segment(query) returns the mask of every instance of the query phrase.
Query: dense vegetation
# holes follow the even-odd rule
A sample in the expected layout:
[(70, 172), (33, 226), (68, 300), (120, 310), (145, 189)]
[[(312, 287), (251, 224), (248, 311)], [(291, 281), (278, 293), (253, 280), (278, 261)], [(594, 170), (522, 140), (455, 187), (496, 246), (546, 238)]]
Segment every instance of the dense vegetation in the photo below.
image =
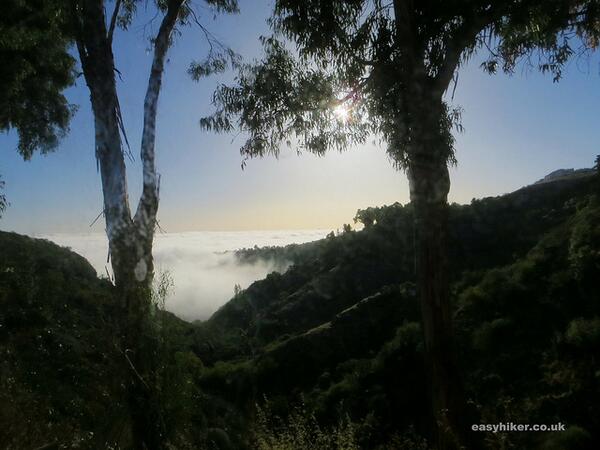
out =
[[(237, 252), (240, 263), (266, 258), (294, 264), (284, 273), (273, 273), (240, 292), (206, 322), (188, 324), (160, 310), (154, 315), (162, 362), (158, 386), (170, 440), (176, 448), (342, 448), (425, 449), (430, 433), (419, 307), (415, 296), (412, 206), (397, 205), (360, 211), (355, 219), (365, 225), (361, 231), (344, 230), (313, 243), (277, 248), (250, 249)], [(600, 267), (600, 196), (598, 177), (589, 175), (536, 184), (501, 197), (473, 200), (470, 205), (452, 205), (450, 221), (453, 313), (461, 366), (475, 423), (566, 423), (566, 433), (481, 433), (489, 448), (600, 449), (600, 362), (600, 299), (597, 283)], [(114, 342), (112, 285), (96, 276), (86, 260), (48, 242), (0, 232), (0, 385), (0, 448), (33, 448), (56, 442), (55, 448), (102, 448), (105, 442), (126, 448), (128, 419), (118, 374), (126, 368)]]

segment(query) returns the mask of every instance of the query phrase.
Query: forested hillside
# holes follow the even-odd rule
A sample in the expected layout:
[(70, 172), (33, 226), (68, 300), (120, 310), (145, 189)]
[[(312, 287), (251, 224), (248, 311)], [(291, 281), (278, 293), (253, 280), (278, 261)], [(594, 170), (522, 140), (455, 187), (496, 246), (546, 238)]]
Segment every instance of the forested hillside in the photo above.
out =
[[(170, 441), (179, 448), (286, 448), (281, 442), (325, 442), (319, 431), (338, 440), (337, 448), (329, 440), (322, 448), (426, 449), (430, 433), (419, 307), (415, 297), (412, 206), (395, 205), (359, 211), (356, 219), (365, 226), (361, 231), (344, 230), (312, 243), (285, 247), (242, 250), (236, 254), (241, 263), (273, 258), (294, 263), (284, 274), (274, 273), (239, 292), (207, 321), (188, 324), (158, 309), (154, 316), (161, 366), (158, 389), (165, 400), (164, 417)], [(598, 176), (586, 175), (532, 185), (500, 197), (473, 200), (470, 205), (451, 205), (450, 229), (453, 309), (460, 363), (474, 423), (565, 423), (566, 433), (481, 433), (491, 448), (591, 449), (600, 447), (600, 364), (595, 356), (600, 350), (600, 296), (597, 283), (600, 273), (600, 201)], [(0, 441), (1, 448), (34, 448), (53, 443), (56, 448), (99, 448), (100, 443), (126, 447), (128, 441), (123, 387), (119, 383), (123, 357), (116, 349), (113, 324), (116, 308), (111, 299), (111, 284), (97, 277), (89, 264), (76, 254), (47, 242), (0, 232), (0, 350), (1, 354)]]

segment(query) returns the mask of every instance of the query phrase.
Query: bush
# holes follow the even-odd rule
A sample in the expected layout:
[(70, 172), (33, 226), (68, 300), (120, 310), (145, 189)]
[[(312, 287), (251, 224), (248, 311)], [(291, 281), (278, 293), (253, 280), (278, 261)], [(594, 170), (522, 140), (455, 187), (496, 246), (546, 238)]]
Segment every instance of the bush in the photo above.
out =
[(587, 320), (586, 319), (578, 318), (569, 323), (565, 336), (567, 342), (572, 345), (582, 348), (591, 348), (598, 347), (600, 343), (600, 318), (595, 318)]
[(358, 450), (355, 425), (347, 418), (340, 422), (338, 426), (327, 428), (322, 428), (317, 421), (313, 413), (307, 411), (303, 403), (293, 408), (289, 415), (284, 419), (273, 413), (270, 404), (267, 400), (263, 407), (257, 406), (257, 418), (252, 447), (257, 450)]

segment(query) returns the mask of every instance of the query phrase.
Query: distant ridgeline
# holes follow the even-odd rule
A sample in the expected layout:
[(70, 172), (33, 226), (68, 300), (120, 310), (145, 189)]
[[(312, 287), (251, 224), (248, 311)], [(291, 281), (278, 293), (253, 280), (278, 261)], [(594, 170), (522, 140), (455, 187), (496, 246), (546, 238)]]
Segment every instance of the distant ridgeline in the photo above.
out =
[(537, 181), (535, 184), (547, 183), (548, 182), (557, 181), (563, 179), (570, 179), (578, 177), (586, 177), (592, 175), (596, 173), (596, 169), (589, 168), (577, 169), (578, 170), (572, 169), (560, 169), (553, 172), (547, 175), (542, 179)]
[[(254, 410), (268, 398), (271, 415), (296, 417), (286, 432), (302, 429), (294, 404), (324, 427), (337, 427), (341, 420), (352, 424), (343, 431), (357, 449), (426, 449), (423, 438), (430, 435), (418, 305), (415, 297), (412, 207), (396, 205), (359, 211), (355, 219), (365, 227), (360, 231), (345, 230), (308, 244), (243, 250), (236, 253), (241, 262), (268, 259), (292, 264), (284, 273), (273, 273), (239, 292), (207, 321), (188, 324), (168, 314), (159, 315), (164, 346), (165, 416), (172, 441), (184, 448), (258, 448), (276, 433), (276, 426)], [(467, 395), (479, 411), (481, 423), (566, 423), (566, 433), (485, 435), (490, 448), (600, 449), (600, 290), (600, 180), (590, 171), (557, 171), (539, 182), (507, 195), (450, 206), (450, 247), (455, 325)], [(125, 418), (110, 326), (110, 285), (96, 278), (85, 260), (52, 244), (0, 232), (0, 448), (20, 448), (10, 436), (20, 435), (33, 448), (53, 440), (62, 443), (67, 432), (88, 443), (127, 443), (127, 437), (120, 434)], [(100, 410), (114, 413), (99, 424)]]

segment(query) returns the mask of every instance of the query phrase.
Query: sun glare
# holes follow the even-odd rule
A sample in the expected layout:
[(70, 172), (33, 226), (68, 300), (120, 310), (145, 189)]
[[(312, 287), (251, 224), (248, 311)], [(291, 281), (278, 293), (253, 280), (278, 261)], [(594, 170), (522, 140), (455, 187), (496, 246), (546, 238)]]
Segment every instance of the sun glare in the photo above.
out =
[(345, 122), (349, 119), (350, 111), (345, 105), (341, 104), (335, 107), (333, 111), (338, 120)]

